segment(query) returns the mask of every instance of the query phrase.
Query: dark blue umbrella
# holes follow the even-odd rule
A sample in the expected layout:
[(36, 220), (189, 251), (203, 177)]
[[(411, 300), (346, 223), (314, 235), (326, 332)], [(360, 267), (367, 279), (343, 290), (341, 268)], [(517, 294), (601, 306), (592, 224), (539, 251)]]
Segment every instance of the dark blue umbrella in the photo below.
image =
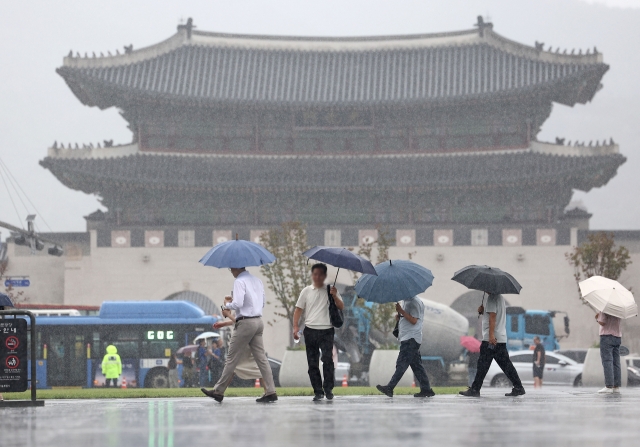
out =
[(368, 275), (364, 275), (356, 282), (355, 289), (358, 296), (370, 302), (381, 303), (397, 302), (402, 300), (409, 299), (423, 292), (432, 285), (434, 277), (430, 270), (411, 261), (405, 260), (390, 260), (374, 266), (378, 276)]
[(15, 307), (9, 296), (3, 293), (0, 293), (0, 308), (5, 307)]
[(259, 244), (250, 241), (240, 240), (236, 239), (219, 244), (209, 250), (199, 262), (206, 266), (211, 266), (219, 268), (242, 268), (252, 266), (258, 266), (271, 263), (276, 260), (275, 256)]
[(519, 294), (522, 287), (513, 276), (497, 268), (484, 265), (470, 265), (456, 272), (451, 279), (462, 284), (470, 289), (479, 290), (491, 294)]
[(339, 247), (316, 246), (302, 253), (306, 257), (317, 261), (325, 263), (338, 268), (342, 268), (353, 271), (367, 274), (378, 275), (371, 262), (364, 258), (355, 254), (349, 250)]

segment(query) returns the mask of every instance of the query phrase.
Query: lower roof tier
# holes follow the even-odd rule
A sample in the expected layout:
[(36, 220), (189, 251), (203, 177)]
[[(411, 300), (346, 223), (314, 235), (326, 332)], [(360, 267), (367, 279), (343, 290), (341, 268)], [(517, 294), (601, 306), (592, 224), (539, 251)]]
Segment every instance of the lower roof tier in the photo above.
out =
[(402, 189), (413, 191), (457, 190), (551, 185), (560, 183), (565, 187), (585, 191), (605, 185), (616, 173), (617, 169), (627, 159), (618, 153), (617, 146), (598, 148), (574, 148), (533, 142), (529, 149), (448, 154), (318, 155), (293, 156), (220, 154), (216, 155), (181, 155), (139, 152), (135, 145), (122, 148), (110, 148), (91, 152), (50, 150), (49, 155), (39, 163), (50, 170), (65, 186), (88, 193), (104, 194), (107, 189), (131, 188), (147, 190), (208, 192), (313, 192), (376, 191), (381, 192)]

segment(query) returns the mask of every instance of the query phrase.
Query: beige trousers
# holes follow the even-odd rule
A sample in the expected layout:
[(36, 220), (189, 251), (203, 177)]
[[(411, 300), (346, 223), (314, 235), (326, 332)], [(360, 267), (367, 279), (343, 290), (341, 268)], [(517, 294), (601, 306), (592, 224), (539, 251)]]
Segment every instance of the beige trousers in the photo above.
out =
[(242, 320), (237, 322), (231, 338), (224, 368), (220, 378), (212, 390), (219, 394), (224, 394), (228, 384), (230, 382), (236, 367), (243, 359), (245, 355), (245, 350), (248, 345), (258, 367), (261, 373), (265, 386), (267, 396), (276, 392), (271, 368), (268, 361), (264, 348), (263, 337), (264, 324), (262, 318), (251, 318)]

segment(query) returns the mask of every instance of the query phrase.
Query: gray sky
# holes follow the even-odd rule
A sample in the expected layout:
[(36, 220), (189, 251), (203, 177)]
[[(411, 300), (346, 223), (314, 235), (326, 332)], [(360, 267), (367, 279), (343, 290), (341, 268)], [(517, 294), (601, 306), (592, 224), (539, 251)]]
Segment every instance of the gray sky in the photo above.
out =
[[(539, 138), (552, 141), (557, 136), (587, 141), (615, 138), (628, 160), (608, 186), (586, 193), (576, 193), (573, 198), (582, 200), (593, 214), (592, 227), (600, 229), (640, 229), (640, 207), (633, 205), (640, 194), (640, 182), (636, 173), (640, 170), (638, 108), (640, 101), (640, 0), (450, 0), (446, 1), (384, 0), (246, 0), (223, 1), (113, 0), (106, 2), (82, 0), (31, 0), (27, 2), (2, 2), (0, 20), (0, 156), (40, 212), (39, 230), (49, 231), (42, 218), (56, 231), (85, 231), (83, 217), (99, 207), (97, 198), (67, 189), (38, 164), (53, 141), (86, 143), (112, 139), (117, 143), (127, 143), (132, 139), (125, 122), (114, 109), (103, 111), (81, 105), (55, 71), (70, 49), (84, 53), (111, 51), (131, 43), (137, 48), (157, 43), (173, 34), (180, 20), (192, 16), (198, 29), (225, 32), (291, 35), (380, 35), (447, 31), (471, 28), (477, 15), (489, 16), (497, 32), (511, 39), (531, 45), (536, 39), (554, 47), (583, 49), (597, 47), (611, 68), (604, 78), (604, 87), (590, 104), (571, 107), (556, 105)], [(19, 226), (27, 213), (17, 200), (18, 214), (14, 211), (5, 187), (0, 180), (0, 219)]]

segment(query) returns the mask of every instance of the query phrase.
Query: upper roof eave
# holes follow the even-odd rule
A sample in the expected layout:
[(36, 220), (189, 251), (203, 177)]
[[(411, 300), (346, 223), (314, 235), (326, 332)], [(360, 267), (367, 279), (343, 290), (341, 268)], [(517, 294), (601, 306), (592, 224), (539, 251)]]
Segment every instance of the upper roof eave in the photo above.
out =
[(604, 61), (601, 53), (570, 55), (541, 50), (506, 38), (486, 27), (481, 33), (478, 29), (439, 33), (380, 36), (330, 37), (249, 35), (209, 32), (193, 30), (189, 37), (186, 30), (182, 29), (162, 42), (124, 54), (99, 57), (80, 57), (68, 56), (63, 59), (63, 67), (76, 68), (93, 68), (121, 66), (155, 58), (183, 46), (205, 46), (235, 48), (243, 48), (267, 51), (334, 52), (345, 51), (385, 51), (425, 47), (448, 47), (484, 43), (508, 53), (546, 62), (577, 64), (599, 64)]

